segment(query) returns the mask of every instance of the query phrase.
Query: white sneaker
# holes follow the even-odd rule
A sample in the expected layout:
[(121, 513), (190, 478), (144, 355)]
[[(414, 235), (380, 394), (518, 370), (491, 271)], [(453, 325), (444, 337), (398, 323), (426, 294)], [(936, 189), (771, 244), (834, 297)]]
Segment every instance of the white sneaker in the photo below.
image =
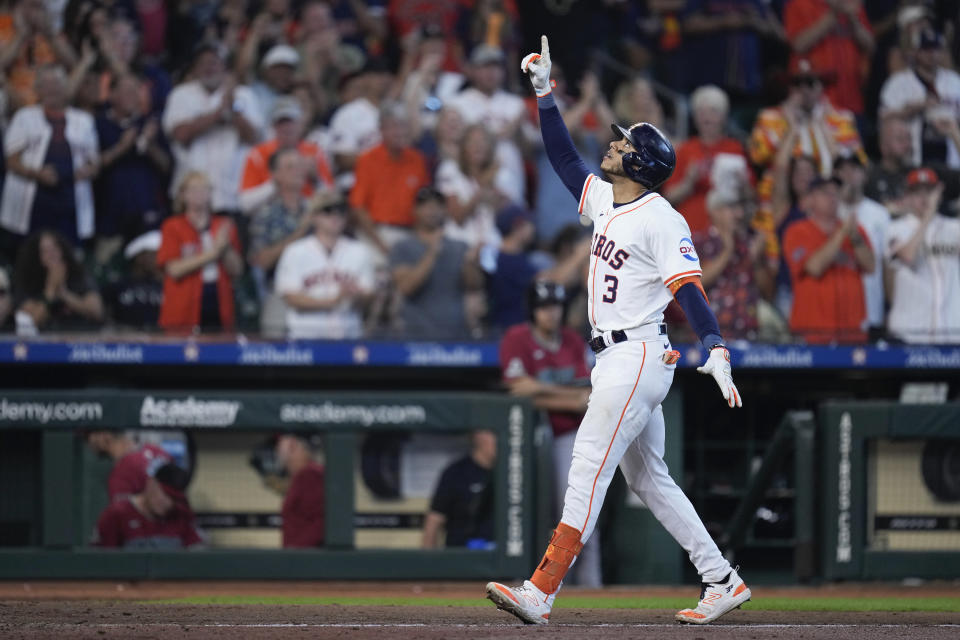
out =
[(491, 582), (486, 585), (487, 598), (496, 604), (497, 608), (511, 613), (527, 624), (545, 624), (549, 622), (549, 618), (555, 594), (546, 595), (527, 579), (520, 587), (511, 587), (495, 582)]
[(714, 584), (703, 583), (699, 602), (696, 608), (680, 610), (674, 618), (680, 622), (692, 624), (708, 624), (751, 599), (751, 591), (738, 575), (737, 570), (733, 569), (723, 582)]

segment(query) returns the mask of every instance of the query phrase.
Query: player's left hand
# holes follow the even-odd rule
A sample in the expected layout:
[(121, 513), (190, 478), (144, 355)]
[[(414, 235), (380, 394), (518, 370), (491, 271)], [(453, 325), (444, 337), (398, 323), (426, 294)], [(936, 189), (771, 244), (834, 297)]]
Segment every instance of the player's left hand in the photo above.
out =
[(708, 359), (703, 366), (697, 368), (698, 372), (710, 375), (715, 379), (720, 388), (721, 392), (729, 407), (742, 407), (742, 402), (738, 391), (733, 382), (732, 377), (729, 352), (725, 347), (718, 346), (711, 349)]
[(532, 85), (535, 90), (537, 97), (543, 97), (550, 93), (552, 84), (550, 80), (550, 76), (551, 62), (547, 37), (543, 34), (541, 37), (541, 54), (531, 53), (526, 55), (521, 62), (521, 71), (529, 76)]

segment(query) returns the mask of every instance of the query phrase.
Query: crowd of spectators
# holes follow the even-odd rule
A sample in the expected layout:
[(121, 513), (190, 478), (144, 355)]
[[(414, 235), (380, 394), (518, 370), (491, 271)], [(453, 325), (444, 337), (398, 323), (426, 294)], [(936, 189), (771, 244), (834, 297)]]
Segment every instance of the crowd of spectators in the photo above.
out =
[[(96, 329), (175, 332), (236, 331), (300, 338), (355, 338), (365, 336), (493, 337), (526, 317), (523, 292), (537, 279), (565, 284), (571, 298), (568, 324), (583, 330), (582, 302), (589, 249), (573, 203), (553, 174), (540, 142), (535, 98), (518, 71), (519, 57), (545, 32), (555, 44), (554, 93), (576, 146), (592, 169), (611, 139), (610, 123), (653, 122), (671, 135), (678, 153), (677, 170), (660, 191), (687, 219), (703, 264), (703, 283), (726, 336), (751, 340), (960, 342), (960, 236), (957, 207), (960, 190), (960, 7), (941, 0), (602, 0), (597, 2), (334, 0), (3, 0), (0, 5), (0, 125), (4, 149), (0, 209), (0, 329), (26, 334)], [(666, 315), (681, 329), (681, 313), (674, 307)]]

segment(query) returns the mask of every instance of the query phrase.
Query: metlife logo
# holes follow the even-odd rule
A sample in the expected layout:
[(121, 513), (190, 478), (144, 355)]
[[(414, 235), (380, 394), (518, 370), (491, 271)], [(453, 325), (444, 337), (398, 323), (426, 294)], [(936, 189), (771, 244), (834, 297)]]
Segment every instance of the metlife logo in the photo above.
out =
[(182, 399), (156, 399), (151, 396), (146, 396), (140, 410), (140, 425), (146, 427), (189, 426), (212, 427), (225, 427), (233, 425), (242, 406), (241, 402), (226, 400), (207, 400), (197, 399), (192, 396)]

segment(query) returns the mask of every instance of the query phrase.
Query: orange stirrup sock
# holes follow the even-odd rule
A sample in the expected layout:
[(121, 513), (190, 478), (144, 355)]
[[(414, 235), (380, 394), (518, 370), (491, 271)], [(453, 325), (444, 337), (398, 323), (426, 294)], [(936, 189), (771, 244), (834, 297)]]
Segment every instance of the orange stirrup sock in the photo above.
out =
[(569, 568), (584, 546), (580, 540), (580, 531), (561, 522), (554, 531), (553, 535), (541, 562), (535, 571), (531, 580), (534, 585), (546, 594), (552, 594), (556, 592)]

